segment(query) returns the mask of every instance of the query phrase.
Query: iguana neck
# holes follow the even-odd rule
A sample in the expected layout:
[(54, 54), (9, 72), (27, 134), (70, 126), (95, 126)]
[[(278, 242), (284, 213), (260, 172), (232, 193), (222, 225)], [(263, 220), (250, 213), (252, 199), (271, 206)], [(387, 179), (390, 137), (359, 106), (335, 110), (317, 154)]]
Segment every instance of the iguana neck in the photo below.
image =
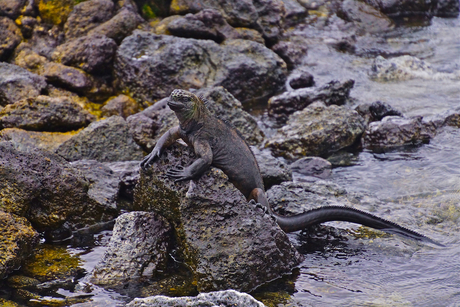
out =
[(185, 110), (180, 111), (176, 112), (176, 115), (179, 120), (180, 126), (181, 129), (188, 133), (195, 131), (202, 127), (205, 122), (211, 120), (209, 111), (202, 102), (198, 104), (195, 104), (193, 109)]

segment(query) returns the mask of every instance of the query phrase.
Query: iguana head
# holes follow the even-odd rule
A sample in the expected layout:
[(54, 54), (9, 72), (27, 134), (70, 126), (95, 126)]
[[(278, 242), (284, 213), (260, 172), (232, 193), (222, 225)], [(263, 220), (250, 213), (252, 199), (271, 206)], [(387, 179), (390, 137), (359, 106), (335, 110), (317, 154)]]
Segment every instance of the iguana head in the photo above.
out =
[(194, 94), (188, 91), (179, 89), (175, 89), (171, 94), (168, 101), (168, 105), (175, 113), (181, 123), (184, 123), (188, 121), (194, 120), (199, 122), (201, 118), (207, 111), (207, 110), (202, 100)]

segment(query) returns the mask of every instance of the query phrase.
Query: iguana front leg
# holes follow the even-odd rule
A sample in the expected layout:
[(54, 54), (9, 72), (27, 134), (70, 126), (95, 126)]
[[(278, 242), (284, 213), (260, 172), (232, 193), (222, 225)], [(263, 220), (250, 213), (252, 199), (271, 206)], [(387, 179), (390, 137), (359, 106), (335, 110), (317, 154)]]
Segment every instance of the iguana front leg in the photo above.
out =
[(170, 146), (177, 140), (181, 137), (180, 130), (180, 126), (175, 126), (167, 131), (166, 133), (161, 136), (154, 148), (143, 160), (140, 165), (141, 168), (145, 170), (158, 159), (164, 150), (166, 148)]
[(198, 157), (193, 163), (185, 168), (181, 166), (168, 170), (166, 174), (177, 182), (193, 179), (197, 179), (209, 168), (212, 163), (213, 155), (212, 150), (208, 142), (204, 141), (194, 141), (193, 145), (195, 153)]

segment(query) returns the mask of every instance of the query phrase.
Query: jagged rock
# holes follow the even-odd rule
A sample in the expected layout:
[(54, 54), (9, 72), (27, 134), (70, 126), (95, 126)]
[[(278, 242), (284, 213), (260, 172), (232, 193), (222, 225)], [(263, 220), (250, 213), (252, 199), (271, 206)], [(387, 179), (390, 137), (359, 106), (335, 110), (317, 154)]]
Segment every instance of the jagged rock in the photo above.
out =
[(103, 163), (111, 169), (118, 179), (119, 183), (119, 190), (118, 197), (126, 199), (133, 201), (134, 189), (139, 180), (139, 167), (140, 161), (120, 161), (118, 162), (107, 162)]
[(87, 127), (59, 146), (56, 152), (69, 161), (73, 161), (85, 159), (96, 160), (101, 162), (139, 160), (143, 159), (143, 153), (139, 146), (134, 141), (125, 120), (119, 116), (112, 116), (112, 117), (92, 123)]
[(135, 114), (139, 112), (139, 104), (134, 100), (128, 96), (124, 95), (117, 95), (119, 96), (109, 99), (107, 102), (101, 109), (102, 115), (108, 117), (113, 115), (117, 115), (122, 117), (126, 119), (128, 117)]
[(53, 60), (62, 64), (76, 67), (82, 69), (86, 72), (101, 75), (108, 74), (110, 76), (113, 58), (117, 47), (115, 40), (101, 35), (88, 35), (70, 41), (57, 47), (52, 55)]
[(28, 0), (18, 0), (14, 1), (6, 0), (0, 0), (0, 16), (5, 16), (13, 20), (14, 20), (21, 14), (21, 10), (25, 5), (27, 1)]
[(72, 137), (72, 134), (68, 133), (52, 132), (47, 132), (29, 131), (21, 129), (15, 128), (8, 128), (6, 129), (0, 130), (0, 140), (5, 141), (10, 141), (15, 144), (15, 147), (22, 151), (32, 151), (36, 148), (49, 151), (54, 152), (60, 144)]
[(4, 279), (8, 274), (21, 267), (24, 259), (29, 256), (36, 244), (38, 244), (39, 238), (39, 234), (34, 230), (26, 219), (3, 211), (3, 201), (0, 201), (0, 275), (0, 279)]
[(67, 41), (68, 40), (86, 35), (89, 31), (113, 17), (114, 11), (114, 3), (110, 0), (93, 0), (82, 2), (76, 5), (73, 9), (64, 25), (64, 29)]
[(332, 171), (332, 164), (328, 161), (322, 158), (318, 157), (305, 157), (293, 162), (290, 166), (291, 170), (295, 172), (299, 173), (303, 175), (315, 177), (323, 179), (327, 178), (331, 175)]
[(179, 145), (172, 145), (152, 167), (141, 173), (140, 181), (136, 187), (134, 205), (137, 210), (155, 211), (165, 217), (173, 226), (181, 244), (179, 248), (192, 272), (199, 292), (227, 289), (235, 289), (241, 291), (249, 291), (269, 281), (288, 273), (300, 263), (301, 257), (290, 243), (288, 238), (271, 217), (255, 206), (247, 203), (242, 194), (229, 182), (223, 172), (212, 167), (198, 181), (175, 183), (165, 175), (166, 171), (178, 165), (188, 165), (195, 159), (191, 148)]
[(22, 40), (22, 34), (20, 30), (12, 20), (7, 17), (0, 16), (0, 61), (6, 61), (12, 53)]
[(292, 173), (290, 169), (284, 161), (279, 158), (275, 158), (268, 150), (261, 150), (254, 146), (251, 146), (251, 150), (252, 150), (255, 156), (258, 163), (263, 180), (265, 189), (269, 189), (272, 185), (280, 184), (281, 182), (288, 181), (292, 180)]
[(321, 103), (315, 102), (301, 111), (298, 111), (291, 115), (286, 125), (279, 129), (275, 135), (269, 140), (266, 146), (270, 148), (276, 156), (282, 156), (291, 159), (299, 158), (309, 155), (325, 157), (341, 149), (352, 145), (359, 139), (365, 128), (364, 124), (365, 120), (355, 111), (342, 106), (332, 105), (328, 107)]
[(227, 290), (223, 291), (219, 291), (207, 293), (202, 293), (195, 297), (178, 297), (156, 296), (144, 298), (137, 298), (130, 302), (126, 307), (164, 307), (168, 306), (175, 307), (192, 307), (215, 306), (234, 306), (257, 307), (264, 307), (265, 305), (258, 301), (248, 294), (238, 292), (234, 290)]
[(124, 39), (116, 54), (115, 63), (115, 75), (120, 89), (129, 90), (133, 98), (142, 101), (156, 100), (168, 96), (174, 88), (198, 88), (216, 86), (222, 86), (243, 103), (262, 99), (268, 97), (284, 85), (286, 70), (284, 62), (274, 53), (262, 45), (251, 41), (243, 40), (227, 40), (221, 46), (210, 40), (203, 40), (189, 39), (163, 35), (157, 35), (137, 30), (132, 35)]
[(379, 101), (376, 101), (370, 104), (361, 104), (355, 109), (359, 114), (365, 118), (367, 122), (379, 121), (387, 116), (403, 116), (402, 112), (397, 110), (387, 103)]
[(271, 49), (277, 54), (286, 62), (288, 69), (293, 69), (302, 63), (302, 61), (307, 55), (308, 48), (304, 41), (291, 39), (290, 41), (281, 41), (272, 46)]
[(9, 104), (0, 111), (0, 128), (20, 128), (28, 130), (45, 131), (68, 131), (78, 129), (87, 126), (90, 122), (95, 120), (95, 117), (86, 111), (66, 97), (56, 98), (41, 95), (36, 97), (19, 101), (13, 104)]
[(62, 44), (65, 40), (65, 36), (60, 27), (56, 26), (52, 26), (48, 24), (42, 24), (33, 28), (31, 36), (26, 42), (22, 42), (16, 49), (15, 53), (18, 53), (23, 50), (28, 49), (33, 51), (39, 55), (45, 57), (49, 60), (51, 59), (51, 55), (54, 51), (56, 47)]
[(16, 65), (0, 62), (0, 106), (4, 106), (26, 98), (34, 98), (39, 95), (42, 90), (46, 87), (46, 82), (44, 78)]
[(117, 218), (109, 244), (106, 251), (101, 259), (90, 274), (89, 280), (94, 284), (112, 287), (123, 287), (140, 280), (142, 277), (146, 278), (150, 277), (158, 270), (165, 270), (170, 246), (171, 227), (167, 221), (159, 215), (152, 212), (131, 212), (124, 214)]
[(369, 33), (378, 33), (390, 30), (394, 28), (394, 24), (391, 19), (377, 9), (370, 5), (360, 1), (356, 0), (345, 0), (342, 4), (342, 10), (341, 12), (346, 20), (351, 21), (361, 29)]
[(350, 98), (350, 92), (354, 85), (354, 80), (348, 80), (342, 83), (334, 80), (323, 86), (318, 88), (304, 88), (292, 91), (285, 92), (279, 95), (271, 97), (268, 102), (268, 114), (276, 119), (278, 122), (283, 123), (288, 119), (289, 115), (296, 111), (301, 110), (315, 101), (319, 101), (323, 102), (327, 105), (344, 105)]
[(297, 69), (290, 74), (287, 81), (289, 85), (292, 89), (297, 89), (302, 88), (311, 87), (315, 84), (313, 75), (312, 75), (307, 71), (303, 69)]
[(433, 135), (430, 131), (426, 129), (421, 117), (405, 118), (398, 116), (387, 116), (380, 121), (370, 123), (363, 136), (363, 145), (367, 148), (375, 148), (377, 149), (388, 148), (407, 145), (416, 145), (422, 143), (428, 143)]
[(113, 216), (116, 212), (97, 203), (88, 197), (88, 182), (81, 177), (65, 160), (53, 153), (36, 149), (26, 152), (17, 150), (12, 142), (0, 142), (0, 208), (7, 212), (26, 217), (37, 231), (49, 231), (59, 229), (66, 221), (75, 229), (96, 223), (100, 221)]
[(81, 92), (85, 92), (93, 87), (91, 76), (88, 75), (83, 71), (79, 69), (57, 63), (46, 63), (44, 66), (43, 76), (45, 77), (47, 82), (51, 84), (64, 87), (74, 91)]
[(284, 20), (285, 26), (293, 26), (303, 21), (304, 19), (308, 14), (307, 10), (297, 1), (295, 0), (282, 0), (283, 3), (285, 8), (286, 12)]

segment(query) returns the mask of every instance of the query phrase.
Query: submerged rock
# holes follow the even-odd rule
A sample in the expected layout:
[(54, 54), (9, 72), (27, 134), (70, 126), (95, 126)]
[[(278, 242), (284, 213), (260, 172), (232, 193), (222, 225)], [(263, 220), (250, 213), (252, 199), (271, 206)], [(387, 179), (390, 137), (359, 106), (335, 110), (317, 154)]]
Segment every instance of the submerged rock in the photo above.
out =
[(238, 292), (234, 290), (227, 290), (225, 291), (221, 291), (197, 294), (199, 295), (195, 297), (178, 297), (156, 296), (144, 298), (137, 298), (130, 302), (126, 307), (164, 307), (168, 306), (175, 307), (193, 307), (216, 306), (233, 306), (256, 307), (264, 307), (265, 305), (258, 301), (248, 294)]
[(121, 116), (113, 116), (103, 120), (95, 122), (90, 125), (59, 146), (56, 152), (69, 161), (73, 161), (85, 159), (96, 160), (101, 162), (139, 160), (143, 159), (143, 152), (133, 139), (126, 122)]
[(352, 145), (360, 138), (365, 128), (365, 120), (355, 111), (342, 106), (331, 105), (327, 107), (322, 103), (316, 102), (301, 111), (298, 111), (291, 115), (286, 125), (279, 129), (275, 135), (269, 140), (266, 146), (270, 148), (276, 156), (282, 156), (291, 159), (299, 158), (310, 155), (325, 157), (339, 150)]
[(156, 271), (165, 269), (168, 255), (171, 232), (171, 228), (166, 220), (162, 217), (152, 212), (133, 212), (126, 213), (117, 218), (112, 235), (107, 250), (102, 258), (90, 274), (89, 280), (94, 284), (112, 287), (125, 287), (132, 283), (138, 282), (141, 277), (151, 277)]
[(196, 280), (198, 291), (202, 292), (225, 289), (236, 289), (242, 291), (249, 291), (269, 281), (288, 273), (301, 262), (301, 257), (290, 243), (288, 238), (271, 217), (255, 206), (247, 203), (242, 194), (229, 182), (223, 172), (212, 167), (198, 181), (175, 183), (164, 174), (173, 167), (190, 164), (195, 158), (190, 148), (178, 145), (174, 145), (167, 150), (153, 167), (142, 173), (135, 191), (135, 209), (140, 210), (152, 210), (164, 216), (173, 226), (178, 237), (179, 247)]
[[(34, 230), (26, 219), (0, 210), (0, 279), (4, 279), (14, 270), (16, 270), (21, 267), (25, 258), (28, 257), (39, 240), (39, 234)], [(3, 209), (3, 201), (0, 201), (0, 209)]]

